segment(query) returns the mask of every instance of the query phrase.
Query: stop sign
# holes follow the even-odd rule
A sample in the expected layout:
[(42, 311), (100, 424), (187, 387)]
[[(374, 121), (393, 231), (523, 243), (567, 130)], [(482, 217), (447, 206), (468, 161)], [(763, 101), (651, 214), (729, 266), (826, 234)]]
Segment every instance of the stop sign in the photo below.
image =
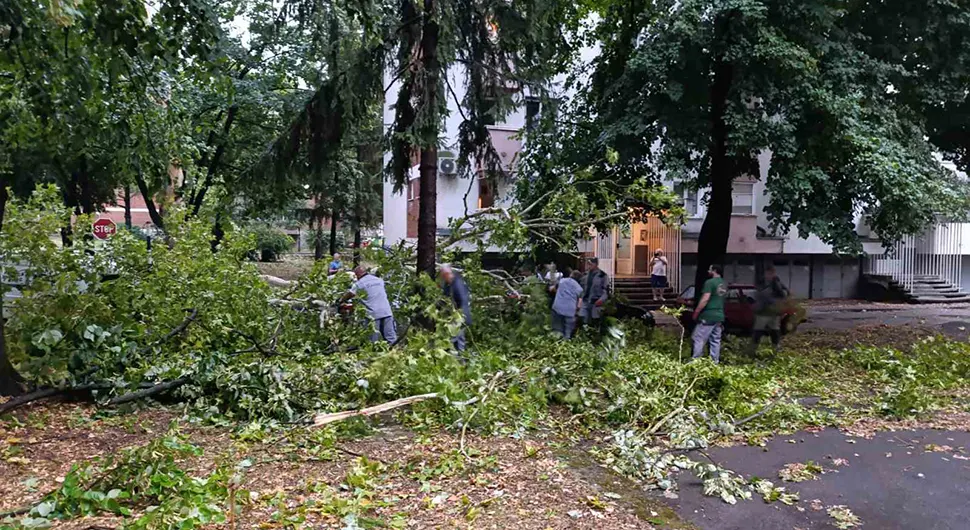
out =
[(101, 218), (93, 222), (92, 228), (94, 237), (101, 240), (106, 240), (116, 233), (117, 229), (116, 224), (111, 219), (105, 218)]

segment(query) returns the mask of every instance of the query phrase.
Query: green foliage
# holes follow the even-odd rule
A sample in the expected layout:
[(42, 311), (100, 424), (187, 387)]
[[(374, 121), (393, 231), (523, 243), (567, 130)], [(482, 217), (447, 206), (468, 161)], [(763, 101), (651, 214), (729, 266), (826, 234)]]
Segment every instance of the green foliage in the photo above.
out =
[[(642, 180), (652, 184), (673, 180), (695, 190), (711, 186), (711, 227), (728, 222), (731, 180), (744, 176), (765, 180), (770, 199), (766, 208), (773, 230), (813, 234), (843, 250), (860, 250), (855, 221), (858, 215), (887, 243), (922, 229), (940, 213), (959, 217), (967, 212), (963, 188), (933, 155), (937, 147), (925, 140), (932, 134), (947, 138), (946, 151), (957, 157), (965, 150), (963, 114), (938, 114), (927, 130), (928, 108), (963, 108), (966, 97), (965, 36), (968, 22), (965, 11), (951, 2), (931, 2), (928, 7), (860, 3), (845, 5), (824, 0), (759, 1), (608, 1), (595, 4), (599, 20), (589, 36), (604, 43), (589, 80), (578, 84), (579, 96), (562, 110), (565, 116), (538, 145), (535, 167), (542, 181), (558, 182), (554, 174), (590, 166), (600, 179), (624, 187)], [(726, 237), (702, 241), (723, 254)], [(611, 150), (618, 152), (617, 163), (603, 158)], [(770, 169), (757, 158), (770, 152)], [(598, 188), (583, 191), (595, 198)]]
[[(191, 529), (226, 522), (226, 502), (233, 485), (241, 483), (241, 475), (250, 464), (247, 460), (233, 466), (223, 463), (210, 475), (200, 478), (194, 476), (183, 467), (185, 460), (200, 456), (201, 449), (191, 444), (175, 430), (143, 446), (125, 450), (120, 453), (73, 466), (58, 489), (48, 495), (25, 516), (4, 528), (25, 529), (49, 527), (53, 521), (70, 519), (105, 513), (126, 517), (124, 529)], [(246, 498), (249, 492), (242, 492)]]
[(294, 243), (292, 238), (287, 234), (281, 230), (270, 225), (263, 224), (255, 226), (252, 230), (253, 235), (255, 238), (256, 250), (259, 254), (260, 261), (276, 261), (282, 254), (287, 252), (292, 248)]

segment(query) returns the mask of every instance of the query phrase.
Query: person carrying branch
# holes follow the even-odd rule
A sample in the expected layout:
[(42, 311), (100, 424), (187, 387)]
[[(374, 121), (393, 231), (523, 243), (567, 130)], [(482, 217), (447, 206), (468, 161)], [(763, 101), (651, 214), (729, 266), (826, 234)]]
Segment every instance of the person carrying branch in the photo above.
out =
[(781, 335), (781, 304), (790, 295), (787, 288), (778, 277), (774, 266), (768, 266), (764, 272), (764, 283), (756, 293), (755, 313), (750, 354), (755, 354), (762, 338), (766, 333), (770, 336), (773, 348), (776, 353), (780, 349)]
[(453, 345), (457, 351), (461, 352), (466, 349), (466, 330), (472, 321), (472, 316), (470, 306), (470, 291), (464, 279), (448, 264), (441, 265), (440, 271), (443, 282), (443, 294), (451, 299), (454, 303), (457, 310), (462, 313), (464, 320), (463, 324), (459, 332), (452, 340)]
[(386, 292), (384, 280), (369, 273), (365, 267), (358, 265), (353, 271), (357, 279), (352, 286), (349, 292), (345, 293), (341, 300), (342, 302), (358, 296), (362, 290), (364, 294), (361, 300), (370, 318), (376, 327), (376, 331), (371, 335), (371, 341), (376, 342), (382, 338), (388, 343), (393, 344), (397, 341), (396, 327), (389, 301)]
[(693, 314), (695, 326), (692, 336), (693, 346), (693, 360), (703, 356), (705, 346), (709, 344), (709, 354), (716, 365), (719, 361), (723, 323), (725, 319), (724, 310), (724, 305), (727, 289), (722, 278), (724, 270), (718, 265), (712, 265), (708, 271), (709, 279), (704, 282), (702, 289), (702, 295)]

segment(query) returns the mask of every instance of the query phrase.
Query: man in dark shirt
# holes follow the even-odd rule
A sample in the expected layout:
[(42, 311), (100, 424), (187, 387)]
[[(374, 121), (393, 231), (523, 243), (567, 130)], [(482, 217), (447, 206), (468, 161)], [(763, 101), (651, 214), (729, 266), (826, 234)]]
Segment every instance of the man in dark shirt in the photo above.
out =
[(464, 318), (464, 322), (462, 327), (458, 334), (452, 340), (455, 349), (459, 351), (464, 351), (466, 347), (466, 339), (465, 335), (467, 326), (471, 324), (472, 318), (470, 306), (470, 291), (463, 279), (450, 265), (446, 264), (440, 268), (441, 275), (443, 282), (443, 291), (444, 295), (452, 299), (456, 307), (462, 314)]
[(764, 270), (764, 284), (760, 286), (756, 294), (755, 313), (751, 347), (751, 354), (755, 353), (763, 336), (766, 334), (770, 336), (773, 348), (776, 352), (780, 349), (781, 333), (781, 307), (783, 300), (788, 297), (789, 292), (778, 277), (774, 268), (770, 266)]
[(583, 302), (580, 315), (585, 325), (596, 329), (597, 336), (601, 338), (604, 330), (604, 322), (603, 317), (604, 305), (608, 299), (610, 286), (609, 275), (598, 267), (598, 258), (590, 258), (590, 269), (583, 284), (584, 288), (582, 300)]

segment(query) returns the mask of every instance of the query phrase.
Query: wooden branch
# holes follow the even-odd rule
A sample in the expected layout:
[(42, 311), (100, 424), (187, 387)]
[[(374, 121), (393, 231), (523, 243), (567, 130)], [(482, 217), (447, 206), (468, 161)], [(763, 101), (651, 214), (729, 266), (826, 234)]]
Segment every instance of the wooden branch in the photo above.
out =
[(784, 392), (771, 402), (765, 407), (759, 411), (741, 420), (734, 422), (734, 427), (740, 426), (760, 417), (769, 411), (775, 406), (783, 399), (788, 396)]
[(183, 321), (162, 338), (139, 350), (140, 355), (146, 353), (152, 348), (164, 343), (184, 331), (191, 323), (195, 321), (198, 315), (197, 309), (193, 308), (189, 309), (190, 313)]
[(75, 386), (46, 388), (39, 389), (10, 400), (0, 405), (0, 415), (5, 414), (23, 406), (36, 401), (74, 392), (82, 392), (94, 390), (106, 390), (114, 387), (114, 385), (107, 383), (93, 383)]
[(12, 399), (0, 405), (0, 415), (4, 414), (31, 402), (43, 399), (57, 395), (65, 391), (65, 388), (44, 388), (27, 393)]
[(358, 416), (370, 416), (405, 406), (411, 404), (438, 397), (438, 393), (428, 393), (399, 399), (378, 405), (362, 409), (345, 411), (334, 413), (315, 415), (313, 422), (315, 426), (320, 426)]
[(27, 505), (29, 506), (24, 506), (4, 512), (0, 512), (0, 520), (6, 519), (8, 517), (14, 517), (28, 513), (33, 509), (33, 505)]
[(291, 287), (295, 282), (287, 280), (274, 276), (265, 274), (261, 274), (260, 277), (265, 281), (272, 287), (278, 287), (282, 288), (287, 287)]
[(157, 384), (148, 388), (140, 390), (119, 396), (113, 398), (107, 402), (107, 406), (115, 406), (148, 397), (174, 389), (184, 385), (191, 380), (187, 375), (183, 377), (170, 381)]

